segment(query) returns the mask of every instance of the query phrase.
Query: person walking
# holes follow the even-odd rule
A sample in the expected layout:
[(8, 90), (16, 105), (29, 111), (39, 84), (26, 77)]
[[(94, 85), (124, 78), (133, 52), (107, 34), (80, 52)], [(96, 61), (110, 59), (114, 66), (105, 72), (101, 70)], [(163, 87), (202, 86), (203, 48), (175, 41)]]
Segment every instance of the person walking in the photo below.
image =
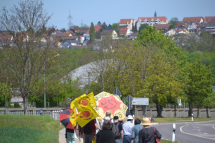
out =
[[(139, 131), (139, 142), (137, 143), (155, 143), (155, 135), (156, 134), (159, 139), (161, 139), (161, 135), (157, 129), (156, 128), (152, 127), (150, 127), (151, 124), (148, 118), (143, 118), (143, 123), (141, 123), (144, 127), (143, 129)], [(155, 134), (154, 131), (155, 128)]]
[(92, 143), (92, 141), (96, 132), (96, 129), (94, 119), (92, 120), (88, 123), (82, 128), (82, 133), (84, 133), (84, 143)]
[(96, 143), (115, 143), (115, 138), (114, 134), (111, 129), (112, 127), (112, 125), (110, 121), (104, 121), (103, 123), (102, 130), (99, 131), (96, 137)]
[(142, 125), (140, 124), (141, 122), (139, 118), (136, 118), (134, 124), (135, 122), (135, 125), (132, 129), (131, 143), (138, 143), (139, 139), (139, 131), (143, 129)]
[(103, 126), (103, 122), (106, 120), (111, 122), (112, 124), (113, 122), (113, 120), (111, 118), (111, 112), (110, 111), (106, 111), (106, 116), (103, 120), (102, 118), (101, 125), (102, 126)]
[(75, 143), (75, 140), (74, 129), (70, 129), (66, 128), (66, 135), (67, 143)]
[(119, 121), (119, 120), (118, 116), (114, 116), (114, 120), (113, 118), (114, 122), (113, 124), (112, 122), (112, 132), (114, 133), (115, 139), (115, 143), (122, 143), (123, 135), (122, 125)]
[(133, 126), (134, 126), (132, 122), (133, 121), (133, 117), (130, 115), (128, 115), (127, 120), (128, 121), (123, 124), (123, 130), (124, 134), (123, 139), (123, 143), (131, 143), (131, 139), (132, 131)]
[(40, 115), (42, 115), (43, 111), (44, 110), (40, 109)]

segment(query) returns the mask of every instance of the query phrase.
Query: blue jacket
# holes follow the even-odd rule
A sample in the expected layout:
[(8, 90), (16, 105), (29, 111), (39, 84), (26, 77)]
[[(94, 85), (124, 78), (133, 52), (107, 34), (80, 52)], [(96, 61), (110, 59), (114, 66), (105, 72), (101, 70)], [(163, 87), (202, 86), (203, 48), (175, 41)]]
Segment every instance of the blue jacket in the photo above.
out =
[(131, 139), (133, 139), (133, 143), (138, 143), (139, 139), (139, 131), (143, 129), (143, 126), (139, 124), (135, 125), (132, 129), (132, 135)]

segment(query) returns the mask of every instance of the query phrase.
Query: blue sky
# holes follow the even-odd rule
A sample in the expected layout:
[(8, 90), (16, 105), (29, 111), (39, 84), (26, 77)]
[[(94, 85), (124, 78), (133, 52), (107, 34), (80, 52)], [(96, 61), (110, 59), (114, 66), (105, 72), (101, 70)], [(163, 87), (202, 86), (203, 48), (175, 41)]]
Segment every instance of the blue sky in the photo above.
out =
[[(148, 17), (153, 16), (155, 11), (157, 12), (157, 16), (166, 16), (169, 20), (173, 17), (178, 17), (181, 21), (183, 17), (202, 16), (215, 16), (215, 0), (43, 0), (44, 4), (44, 9), (46, 9), (49, 14), (53, 14), (47, 26), (55, 25), (59, 29), (64, 28), (68, 29), (68, 23), (69, 9), (71, 12), (71, 16), (73, 17), (72, 22), (75, 25), (81, 25), (81, 21), (89, 26), (91, 22), (97, 23), (98, 21), (105, 22), (108, 24), (118, 23), (120, 19), (127, 18), (132, 18), (136, 20), (140, 17)], [(6, 6), (6, 8), (11, 8), (15, 4), (17, 4), (19, 0), (0, 0), (0, 7)]]

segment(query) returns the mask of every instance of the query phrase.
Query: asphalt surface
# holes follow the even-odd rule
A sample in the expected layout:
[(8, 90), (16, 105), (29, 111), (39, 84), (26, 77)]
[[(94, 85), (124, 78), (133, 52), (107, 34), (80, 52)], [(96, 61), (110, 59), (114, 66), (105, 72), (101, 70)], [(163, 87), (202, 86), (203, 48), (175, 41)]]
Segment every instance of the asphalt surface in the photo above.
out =
[[(175, 138), (179, 143), (215, 143), (215, 121), (210, 121), (212, 122), (207, 122), (189, 123), (176, 123), (176, 127)], [(172, 136), (173, 124), (158, 124), (156, 125), (152, 125), (152, 127), (154, 127), (161, 133), (162, 137), (162, 139), (171, 140), (172, 140)]]

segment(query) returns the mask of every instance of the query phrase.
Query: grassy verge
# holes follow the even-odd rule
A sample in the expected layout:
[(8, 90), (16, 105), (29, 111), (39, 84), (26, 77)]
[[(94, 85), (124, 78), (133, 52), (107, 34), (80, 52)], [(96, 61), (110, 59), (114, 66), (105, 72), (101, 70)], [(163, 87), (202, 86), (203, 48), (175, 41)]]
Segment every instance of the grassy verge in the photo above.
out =
[[(154, 118), (154, 122), (157, 123), (167, 123), (182, 122), (192, 122), (191, 119), (192, 118), (156, 118), (158, 117)], [(197, 122), (208, 121), (215, 120), (215, 118), (193, 118), (193, 122)]]
[(0, 115), (0, 138), (1, 142), (8, 143), (12, 143), (10, 142), (17, 143), (58, 143), (59, 137), (59, 130), (63, 128), (58, 121), (53, 120), (53, 118), (49, 116), (38, 116), (12, 115)]
[[(161, 139), (161, 141), (160, 139), (161, 143), (172, 143), (172, 141), (165, 140)], [(179, 142), (175, 142), (173, 143), (177, 143)]]

